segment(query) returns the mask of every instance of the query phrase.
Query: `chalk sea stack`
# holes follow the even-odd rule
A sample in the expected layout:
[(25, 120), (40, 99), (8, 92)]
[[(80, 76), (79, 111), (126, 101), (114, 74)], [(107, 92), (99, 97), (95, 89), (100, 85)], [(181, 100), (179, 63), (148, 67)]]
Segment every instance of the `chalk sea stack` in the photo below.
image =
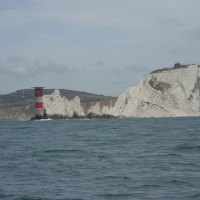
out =
[(54, 92), (52, 94), (48, 95), (44, 95), (43, 100), (45, 105), (46, 111), (49, 117), (52, 118), (56, 119), (63, 118), (81, 118), (85, 117), (85, 115), (83, 109), (81, 105), (80, 98), (76, 96), (73, 100), (69, 100), (65, 97), (64, 96), (62, 97), (59, 90), (54, 90)]

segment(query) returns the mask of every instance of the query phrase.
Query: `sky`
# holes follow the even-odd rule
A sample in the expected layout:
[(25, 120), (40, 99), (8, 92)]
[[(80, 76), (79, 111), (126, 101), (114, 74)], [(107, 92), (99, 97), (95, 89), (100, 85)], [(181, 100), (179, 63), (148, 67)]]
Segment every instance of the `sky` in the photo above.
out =
[(115, 96), (119, 95), (131, 86), (136, 85), (143, 76), (156, 69), (167, 67), (171, 67), (177, 62), (184, 64), (200, 64), (200, 0), (0, 0), (0, 94), (6, 94), (21, 89), (30, 88), (34, 86), (43, 86), (47, 88), (61, 88)]

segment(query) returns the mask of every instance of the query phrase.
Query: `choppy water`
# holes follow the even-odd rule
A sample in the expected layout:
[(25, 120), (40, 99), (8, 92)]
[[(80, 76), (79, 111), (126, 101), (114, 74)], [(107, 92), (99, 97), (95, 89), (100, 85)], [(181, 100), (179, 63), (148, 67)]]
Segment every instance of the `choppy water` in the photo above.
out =
[(16, 122), (0, 121), (0, 199), (7, 200), (44, 200), (111, 200), (158, 199), (164, 200), (171, 199), (200, 199), (200, 117), (194, 118), (141, 119), (118, 119), (96, 120), (77, 120), (37, 122), (33, 121), (23, 122)]

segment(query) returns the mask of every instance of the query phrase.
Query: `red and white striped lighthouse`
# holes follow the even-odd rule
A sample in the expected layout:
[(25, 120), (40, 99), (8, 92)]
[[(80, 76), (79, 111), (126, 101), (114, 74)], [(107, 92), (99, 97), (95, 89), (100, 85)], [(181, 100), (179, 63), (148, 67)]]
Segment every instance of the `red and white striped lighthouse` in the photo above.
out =
[(44, 110), (43, 95), (43, 87), (34, 87), (35, 103), (35, 118), (38, 119), (42, 119), (44, 116)]

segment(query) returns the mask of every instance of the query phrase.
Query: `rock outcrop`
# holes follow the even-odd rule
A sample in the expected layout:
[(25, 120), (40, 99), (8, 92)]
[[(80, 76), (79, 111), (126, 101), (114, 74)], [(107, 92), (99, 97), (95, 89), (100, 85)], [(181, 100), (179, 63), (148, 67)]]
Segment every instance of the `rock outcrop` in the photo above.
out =
[(55, 90), (51, 95), (44, 95), (43, 99), (47, 115), (53, 118), (69, 118), (84, 117), (85, 115), (81, 106), (80, 99), (79, 97), (75, 97), (73, 100), (69, 100), (65, 97), (61, 97), (60, 92), (59, 90)]
[(168, 68), (161, 70), (157, 70), (143, 77), (137, 86), (131, 87), (121, 95), (119, 97), (114, 107), (110, 112), (113, 116), (136, 117), (164, 117), (187, 116), (193, 116), (200, 115), (200, 66), (196, 65), (180, 66), (176, 66), (172, 68)]
[(91, 118), (100, 117), (113, 117), (112, 111), (113, 107), (114, 106), (107, 106), (109, 105), (104, 106), (104, 104), (102, 107), (98, 101), (95, 105), (90, 107), (88, 111), (87, 117)]

